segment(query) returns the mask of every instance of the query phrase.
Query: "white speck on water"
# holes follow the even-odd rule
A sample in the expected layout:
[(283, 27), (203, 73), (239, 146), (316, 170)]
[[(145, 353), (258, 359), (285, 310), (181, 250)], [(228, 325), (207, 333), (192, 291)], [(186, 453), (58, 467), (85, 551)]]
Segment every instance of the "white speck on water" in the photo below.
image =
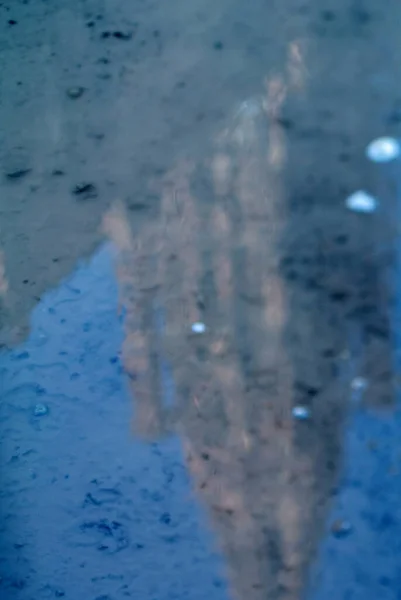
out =
[(35, 417), (39, 417), (47, 415), (49, 411), (48, 407), (45, 404), (39, 403), (35, 405), (33, 409), (33, 414)]
[(206, 326), (204, 323), (200, 322), (196, 322), (192, 324), (191, 328), (193, 333), (200, 334), (204, 333), (206, 330)]
[(394, 138), (388, 137), (382, 137), (372, 141), (367, 147), (366, 152), (367, 157), (374, 162), (379, 163), (384, 163), (392, 161), (400, 155), (400, 145), (398, 141)]
[(351, 384), (351, 388), (355, 391), (362, 391), (366, 389), (368, 385), (367, 381), (365, 378), (361, 377), (356, 377), (352, 380)]
[(300, 420), (306, 420), (310, 418), (310, 409), (304, 406), (298, 405), (292, 409), (292, 414), (295, 419)]
[(346, 200), (346, 204), (347, 208), (353, 211), (357, 212), (366, 213), (370, 213), (375, 211), (377, 207), (377, 200), (372, 196), (365, 192), (361, 190), (356, 192), (349, 196)]

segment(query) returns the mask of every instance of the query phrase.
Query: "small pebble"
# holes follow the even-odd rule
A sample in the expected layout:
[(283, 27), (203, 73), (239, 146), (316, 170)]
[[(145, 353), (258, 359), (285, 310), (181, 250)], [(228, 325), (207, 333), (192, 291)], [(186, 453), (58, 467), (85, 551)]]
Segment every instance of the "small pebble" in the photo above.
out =
[(400, 153), (400, 145), (398, 141), (394, 138), (388, 137), (383, 137), (377, 139), (373, 141), (367, 146), (366, 153), (367, 157), (374, 162), (379, 163), (384, 163), (389, 162), (399, 157)]
[(48, 407), (45, 404), (39, 403), (35, 405), (33, 411), (33, 415), (36, 417), (41, 417), (47, 415), (49, 411)]
[(377, 207), (377, 200), (372, 196), (363, 191), (358, 191), (350, 195), (346, 200), (346, 204), (347, 208), (353, 211), (363, 213), (370, 213), (375, 211)]
[(206, 327), (204, 323), (200, 322), (196, 322), (192, 324), (191, 328), (193, 333), (195, 333), (200, 334), (205, 332), (206, 331)]
[(72, 190), (74, 195), (78, 196), (83, 199), (87, 199), (96, 198), (98, 194), (96, 186), (93, 184), (88, 182), (84, 182), (76, 185)]
[(362, 391), (366, 389), (368, 384), (366, 379), (362, 377), (357, 377), (352, 380), (351, 384), (351, 388), (356, 391)]
[(352, 526), (350, 522), (346, 520), (341, 519), (337, 519), (332, 523), (331, 528), (332, 535), (338, 538), (343, 538), (348, 536), (352, 531)]
[(69, 88), (66, 93), (71, 99), (77, 99), (81, 97), (84, 93), (85, 92), (85, 88), (81, 86), (75, 86)]
[(308, 420), (310, 417), (310, 409), (304, 406), (298, 405), (299, 406), (295, 406), (292, 410), (292, 414), (294, 418), (301, 421)]

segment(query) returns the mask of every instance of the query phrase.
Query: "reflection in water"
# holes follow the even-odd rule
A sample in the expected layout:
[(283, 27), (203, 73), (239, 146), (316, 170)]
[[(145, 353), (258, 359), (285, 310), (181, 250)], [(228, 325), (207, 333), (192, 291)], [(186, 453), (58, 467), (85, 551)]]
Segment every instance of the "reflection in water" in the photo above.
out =
[[(150, 438), (175, 430), (180, 431), (195, 490), (206, 505), (227, 560), (233, 592), (238, 599), (298, 598), (305, 583), (307, 570), (315, 554), (332, 497), (336, 495), (345, 415), (361, 401), (388, 401), (392, 396), (388, 317), (383, 293), (376, 230), (381, 241), (386, 232), (386, 219), (371, 224), (347, 213), (342, 200), (326, 218), (319, 204), (301, 202), (300, 220), (293, 222), (298, 210), (283, 183), (290, 167), (285, 134), (279, 125), (287, 88), (278, 77), (267, 84), (267, 99), (244, 101), (217, 141), (212, 159), (199, 164), (184, 163), (165, 178), (160, 215), (136, 237), (130, 232), (122, 205), (117, 204), (105, 218), (105, 229), (119, 250), (117, 264), (121, 303), (126, 311), (123, 359), (135, 403), (135, 431)], [(163, 361), (170, 365), (175, 385), (174, 406), (163, 403)], [(369, 389), (359, 395), (352, 392), (352, 379), (369, 373)], [(311, 419), (294, 420), (294, 406), (304, 406)], [(204, 333), (194, 332), (192, 325), (198, 321), (206, 325)], [(161, 311), (164, 320), (160, 328), (155, 315)]]
[[(174, 430), (180, 433), (194, 488), (206, 507), (227, 560), (232, 590), (238, 599), (298, 598), (319, 542), (332, 497), (338, 500), (345, 417), (363, 428), (369, 419), (360, 407), (385, 406), (390, 421), (393, 399), (392, 325), (387, 309), (393, 294), (395, 241), (399, 236), (398, 219), (394, 219), (394, 186), (383, 185), (362, 152), (372, 137), (395, 134), (400, 122), (398, 4), (382, 7), (370, 0), (329, 7), (318, 1), (287, 0), (272, 7), (259, 0), (244, 8), (243, 3), (224, 0), (203, 14), (195, 4), (150, 7), (131, 39), (108, 32), (114, 17), (129, 22), (132, 17), (131, 2), (104, 3), (99, 26), (71, 6), (52, 11), (38, 5), (38, 23), (47, 22), (31, 43), (43, 45), (45, 59), (33, 66), (23, 27), (15, 27), (6, 49), (10, 91), (15, 84), (14, 64), (20, 64), (21, 92), (5, 95), (4, 132), (6, 172), (0, 183), (5, 201), (0, 212), (10, 233), (1, 240), (7, 263), (0, 257), (0, 302), (6, 304), (5, 320), (17, 329), (4, 335), (7, 343), (26, 336), (28, 314), (45, 289), (69, 272), (77, 256), (89, 254), (98, 241), (98, 224), (105, 212), (104, 230), (118, 248), (117, 267), (125, 334), (122, 356), (135, 404), (134, 431), (153, 440)], [(380, 209), (369, 215), (347, 212), (344, 199), (364, 188), (379, 187)], [(104, 403), (109, 400), (108, 380), (97, 381), (99, 366), (94, 359), (92, 392), (102, 390)], [(89, 83), (81, 98), (71, 99), (71, 90), (83, 79)], [(35, 332), (40, 349), (48, 343), (46, 332)], [(77, 445), (72, 427), (62, 448)], [(171, 372), (174, 388), (167, 396), (164, 377)], [(107, 213), (110, 195), (125, 199)], [(395, 523), (386, 514), (382, 517), (387, 533)], [(266, 92), (253, 96), (262, 76)], [(89, 341), (83, 360), (96, 355)], [(82, 184), (100, 192), (82, 196)], [(348, 505), (338, 519), (353, 519)], [(251, 95), (233, 110), (235, 98)], [(71, 30), (78, 41), (71, 56)], [(192, 329), (197, 322), (205, 324), (205, 331)], [(215, 143), (204, 159), (209, 138)], [(30, 88), (41, 92), (31, 100)], [(121, 456), (128, 448), (116, 445)]]

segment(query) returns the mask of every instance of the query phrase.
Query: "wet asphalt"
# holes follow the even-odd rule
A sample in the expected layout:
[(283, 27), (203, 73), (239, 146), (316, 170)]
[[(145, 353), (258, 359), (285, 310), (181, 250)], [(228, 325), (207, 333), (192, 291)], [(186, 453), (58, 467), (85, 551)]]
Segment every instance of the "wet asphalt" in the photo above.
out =
[[(62, 597), (78, 600), (162, 599), (401, 599), (401, 512), (399, 369), (400, 361), (400, 157), (378, 164), (366, 155), (367, 144), (380, 136), (400, 137), (401, 110), (399, 25), (401, 8), (395, 0), (383, 7), (370, 0), (332, 2), (315, 0), (187, 2), (62, 0), (54, 6), (43, 0), (0, 1), (0, 397), (0, 598), (34, 600)], [(350, 210), (349, 197), (359, 191), (372, 195), (373, 211)]]

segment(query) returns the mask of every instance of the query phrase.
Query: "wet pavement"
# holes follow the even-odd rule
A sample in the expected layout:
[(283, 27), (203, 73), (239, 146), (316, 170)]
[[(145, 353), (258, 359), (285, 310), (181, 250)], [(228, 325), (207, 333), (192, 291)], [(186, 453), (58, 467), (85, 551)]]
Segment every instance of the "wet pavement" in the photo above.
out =
[[(37, 600), (58, 597), (90, 600), (206, 598), (231, 600), (294, 599), (401, 599), (401, 513), (399, 369), (400, 353), (400, 158), (397, 154), (401, 120), (399, 4), (394, 1), (383, 7), (369, 0), (336, 3), (294, 0), (245, 5), (237, 0), (183, 2), (66, 0), (52, 7), (45, 1), (0, 2), (1, 87), (0, 92), (0, 392), (1, 396), (0, 589), (2, 599)], [(372, 140), (392, 136), (381, 148), (396, 153), (381, 163)]]

